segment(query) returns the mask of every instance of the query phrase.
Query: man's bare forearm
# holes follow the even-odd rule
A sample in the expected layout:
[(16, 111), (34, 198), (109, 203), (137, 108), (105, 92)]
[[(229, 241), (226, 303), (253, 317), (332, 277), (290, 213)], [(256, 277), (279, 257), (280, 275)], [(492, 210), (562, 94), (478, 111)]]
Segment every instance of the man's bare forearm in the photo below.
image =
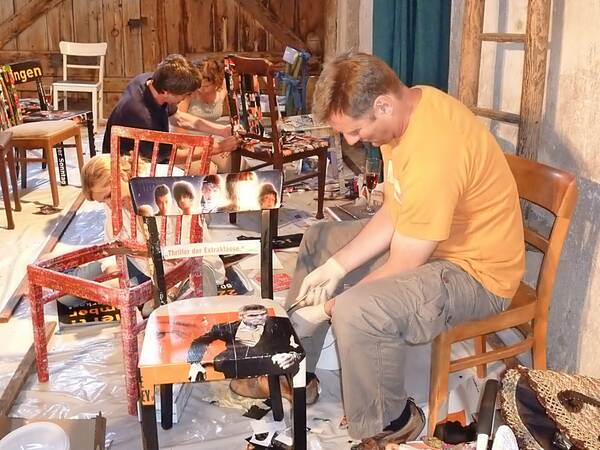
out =
[(218, 124), (194, 115), (182, 111), (178, 111), (170, 117), (170, 123), (175, 127), (199, 131), (209, 134), (215, 134), (221, 136), (229, 136), (231, 133), (231, 128), (227, 125)]

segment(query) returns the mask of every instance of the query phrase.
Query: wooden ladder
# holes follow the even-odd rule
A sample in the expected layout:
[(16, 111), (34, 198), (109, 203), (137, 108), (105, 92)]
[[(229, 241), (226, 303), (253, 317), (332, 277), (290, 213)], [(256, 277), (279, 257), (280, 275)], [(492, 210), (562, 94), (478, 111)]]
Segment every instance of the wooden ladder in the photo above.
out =
[[(518, 124), (518, 134), (516, 150), (517, 155), (533, 160), (537, 160), (541, 118), (544, 96), (551, 0), (528, 0), (526, 27), (525, 34), (505, 33), (483, 33), (485, 0), (465, 0), (459, 75), (458, 98), (477, 115), (499, 121)], [(524, 43), (524, 59), (520, 113), (517, 114), (478, 107), (479, 76), (482, 45), (483, 41), (502, 43)]]

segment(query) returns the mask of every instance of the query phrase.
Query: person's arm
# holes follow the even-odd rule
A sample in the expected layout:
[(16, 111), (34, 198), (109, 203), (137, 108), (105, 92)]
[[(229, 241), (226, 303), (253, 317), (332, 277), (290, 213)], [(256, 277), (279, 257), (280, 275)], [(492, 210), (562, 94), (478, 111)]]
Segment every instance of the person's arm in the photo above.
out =
[(170, 116), (170, 124), (176, 127), (195, 130), (224, 137), (230, 137), (232, 133), (230, 125), (224, 125), (215, 123), (189, 113), (178, 110)]
[[(190, 96), (186, 96), (181, 102), (177, 104), (177, 111), (180, 112), (188, 113), (190, 104), (193, 96), (193, 94)], [(184, 128), (173, 125), (174, 131), (178, 133), (185, 133), (186, 131)], [(171, 117), (170, 120), (171, 122)]]

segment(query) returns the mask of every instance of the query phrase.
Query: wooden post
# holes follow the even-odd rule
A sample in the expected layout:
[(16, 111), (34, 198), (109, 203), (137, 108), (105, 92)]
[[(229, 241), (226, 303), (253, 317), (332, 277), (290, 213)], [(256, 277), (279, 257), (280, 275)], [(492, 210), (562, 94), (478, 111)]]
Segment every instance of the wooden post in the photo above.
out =
[(326, 62), (334, 58), (337, 53), (337, 0), (327, 0), (324, 8), (325, 20), (325, 30), (323, 42), (323, 61)]
[(470, 108), (477, 107), (481, 52), (482, 46), (481, 36), (483, 29), (483, 23), (485, 0), (466, 0), (464, 8), (460, 66), (459, 73), (458, 99)]
[(540, 126), (545, 88), (550, 12), (551, 0), (529, 0), (526, 30), (522, 90), (520, 113), (521, 119), (519, 128), (516, 154), (531, 160), (537, 160), (540, 132)]

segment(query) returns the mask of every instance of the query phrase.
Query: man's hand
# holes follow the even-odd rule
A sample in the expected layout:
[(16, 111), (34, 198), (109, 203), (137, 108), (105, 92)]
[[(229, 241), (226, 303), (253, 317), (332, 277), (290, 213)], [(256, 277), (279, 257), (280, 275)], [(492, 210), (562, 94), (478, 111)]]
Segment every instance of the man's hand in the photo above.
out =
[(188, 380), (191, 382), (204, 381), (206, 376), (206, 370), (200, 362), (190, 363), (190, 368), (188, 374)]
[(298, 309), (298, 310), (293, 313), (290, 319), (298, 337), (302, 339), (313, 335), (318, 326), (324, 322), (330, 319), (330, 316), (326, 313), (325, 304), (318, 304)]
[(237, 137), (233, 136), (229, 136), (219, 141), (215, 141), (213, 147), (213, 154), (228, 153), (234, 151), (238, 148), (239, 142)]
[(297, 300), (306, 295), (305, 299), (300, 302), (299, 306), (305, 306), (321, 304), (332, 298), (336, 288), (346, 274), (346, 270), (331, 256), (325, 263), (314, 270), (305, 277), (301, 285), (298, 295)]
[(287, 369), (293, 365), (299, 358), (299, 354), (295, 352), (290, 352), (286, 353), (280, 353), (276, 354), (271, 357), (273, 363), (278, 365), (282, 369)]

